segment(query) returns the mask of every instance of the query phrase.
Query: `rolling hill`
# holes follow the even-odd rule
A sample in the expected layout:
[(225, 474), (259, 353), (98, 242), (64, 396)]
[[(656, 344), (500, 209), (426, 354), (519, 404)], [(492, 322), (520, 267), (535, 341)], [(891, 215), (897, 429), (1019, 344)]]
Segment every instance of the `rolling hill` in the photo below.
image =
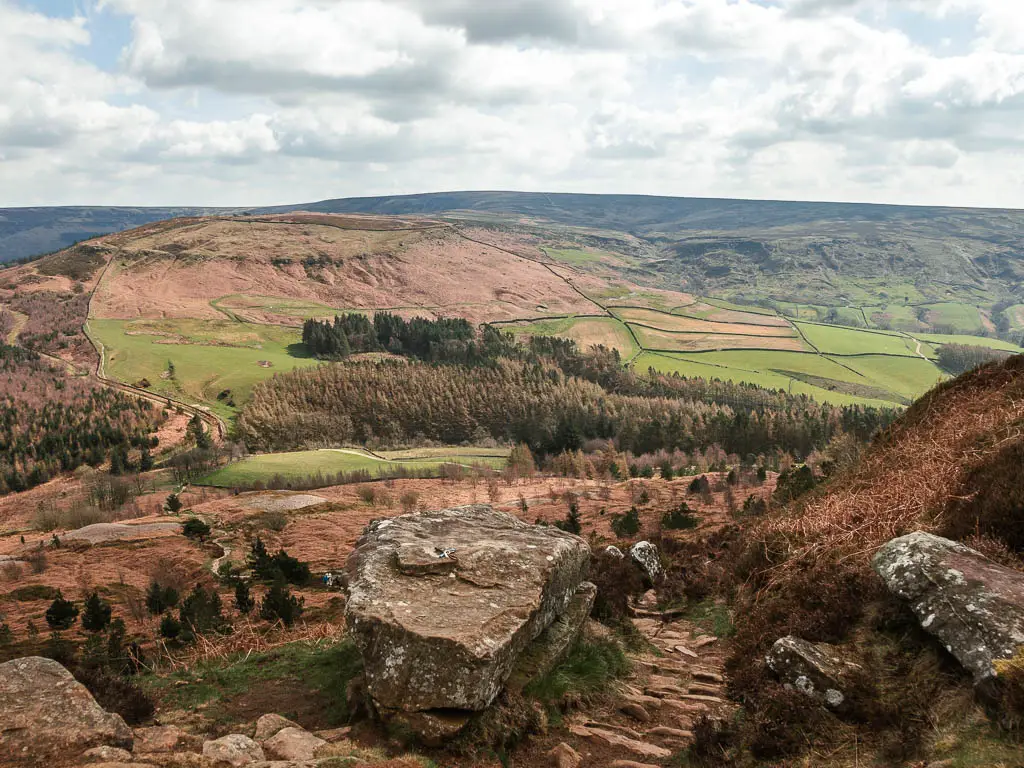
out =
[[(519, 193), (453, 193), (333, 201), (261, 211), (178, 217), (99, 237), (4, 272), (0, 295), (8, 342), (36, 339), (50, 352), (80, 365), (91, 359), (106, 375), (233, 416), (257, 382), (278, 372), (316, 364), (299, 343), (304, 319), (331, 317), (339, 312), (387, 310), (405, 317), (460, 317), (526, 336), (559, 336), (618, 349), (626, 365), (778, 389), (837, 404), (905, 405), (949, 374), (936, 364), (943, 344), (966, 344), (1013, 352), (1021, 316), (1015, 239), (1024, 214), (1006, 211)], [(117, 220), (96, 215), (88, 221), (127, 224), (133, 215), (158, 216), (156, 209), (121, 209)], [(35, 231), (45, 228), (45, 215), (36, 209), (30, 215)]]

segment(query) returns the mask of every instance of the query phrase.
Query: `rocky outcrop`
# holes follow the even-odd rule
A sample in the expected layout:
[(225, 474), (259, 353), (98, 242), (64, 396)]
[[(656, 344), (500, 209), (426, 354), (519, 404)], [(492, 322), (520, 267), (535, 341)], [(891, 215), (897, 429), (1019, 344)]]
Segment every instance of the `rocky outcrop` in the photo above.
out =
[(26, 657), (0, 664), (0, 765), (41, 764), (54, 756), (66, 759), (98, 746), (108, 746), (131, 750), (133, 743), (132, 732), (120, 716), (103, 711), (84, 686), (77, 682), (65, 668), (53, 660), (37, 657)]
[(639, 541), (630, 548), (629, 553), (632, 560), (643, 572), (650, 583), (657, 583), (663, 572), (657, 548), (654, 544), (647, 541)]
[(961, 664), (972, 673), (976, 683), (988, 681), (996, 675), (993, 661), (1011, 658), (1024, 644), (1024, 574), (994, 563), (979, 553), (959, 543), (923, 532), (917, 532), (893, 540), (880, 548), (873, 559), (873, 566), (891, 592), (907, 602), (925, 630), (934, 635)]
[(529, 525), (482, 504), (460, 508), (411, 514), (371, 523), (345, 566), (348, 583), (347, 621), (364, 660), (366, 690), (374, 708), (386, 720), (394, 719), (435, 741), (455, 734), (473, 713), (487, 709), (505, 685), (518, 661), (543, 632), (550, 651), (537, 657), (539, 664), (565, 650), (586, 619), (595, 590), (585, 582), (591, 552), (584, 540), (555, 528)]
[(815, 644), (794, 636), (786, 636), (776, 641), (766, 656), (766, 663), (786, 684), (816, 699), (831, 709), (842, 710), (847, 701), (850, 676), (861, 669), (859, 665), (849, 662), (833, 647), (823, 644)]

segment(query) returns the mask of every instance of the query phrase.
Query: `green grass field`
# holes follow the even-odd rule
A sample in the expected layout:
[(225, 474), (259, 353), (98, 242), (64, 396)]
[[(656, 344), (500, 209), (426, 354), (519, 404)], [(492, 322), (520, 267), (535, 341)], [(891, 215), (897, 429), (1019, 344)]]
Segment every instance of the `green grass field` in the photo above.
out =
[(908, 356), (916, 356), (916, 345), (908, 338), (895, 333), (891, 334), (845, 328), (838, 326), (821, 325), (803, 322), (795, 323), (810, 343), (822, 353), (835, 355), (884, 354)]
[(248, 486), (258, 481), (265, 483), (278, 475), (294, 480), (299, 480), (318, 473), (334, 475), (340, 472), (366, 471), (375, 477), (403, 468), (416, 472), (435, 472), (442, 464), (479, 465), (499, 469), (505, 466), (508, 454), (508, 449), (434, 448), (380, 453), (381, 458), (357, 449), (330, 449), (257, 455), (226, 465), (204, 478), (200, 484), (223, 487)]
[(945, 376), (932, 362), (916, 357), (897, 357), (882, 355), (849, 358), (766, 350), (712, 352), (695, 354), (664, 354), (644, 353), (635, 360), (634, 368), (644, 372), (649, 366), (663, 372), (695, 377), (717, 378), (738, 383), (747, 383), (798, 394), (806, 394), (820, 401), (838, 405), (861, 404), (889, 407), (908, 403), (928, 390)]
[(892, 330), (914, 332), (924, 329), (925, 325), (918, 319), (916, 307), (896, 303), (884, 305), (864, 307), (863, 310), (868, 319), (871, 328), (882, 330)]
[(926, 392), (947, 377), (934, 363), (917, 357), (897, 357), (885, 355), (872, 355), (853, 358), (837, 358), (837, 362), (856, 370), (873, 386), (882, 388), (912, 401)]
[(914, 333), (914, 338), (933, 345), (952, 344), (987, 347), (987, 348), (1012, 352), (1016, 354), (1024, 353), (1024, 349), (1011, 343), (999, 339), (967, 335), (951, 335)]
[[(230, 417), (236, 410), (226, 403), (230, 399), (239, 407), (247, 400), (254, 384), (279, 372), (317, 364), (317, 360), (307, 357), (301, 343), (301, 331), (297, 329), (215, 320), (146, 320), (130, 321), (93, 319), (88, 322), (88, 333), (103, 347), (105, 375), (132, 384), (144, 379), (148, 380), (150, 391), (184, 398), (189, 401), (208, 405), (221, 416)], [(167, 378), (168, 362), (174, 363), (174, 379)], [(218, 400), (218, 394), (230, 389), (230, 396)]]
[(689, 377), (715, 378), (736, 383), (746, 383), (796, 394), (805, 394), (819, 401), (839, 405), (869, 405), (877, 407), (893, 407), (904, 403), (904, 398), (877, 387), (836, 363), (818, 355), (766, 350), (730, 351), (689, 354), (645, 353), (639, 356), (634, 363), (634, 369), (643, 372), (650, 368), (666, 373), (676, 373)]
[(947, 326), (957, 332), (967, 334), (982, 332), (984, 328), (978, 307), (960, 303), (937, 303), (926, 305), (928, 323), (933, 327)]

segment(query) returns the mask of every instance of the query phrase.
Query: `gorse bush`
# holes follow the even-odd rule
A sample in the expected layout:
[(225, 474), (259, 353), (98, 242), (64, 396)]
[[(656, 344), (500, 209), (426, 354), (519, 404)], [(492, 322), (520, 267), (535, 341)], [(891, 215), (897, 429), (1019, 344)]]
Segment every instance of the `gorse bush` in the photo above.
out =
[(97, 592), (93, 591), (85, 602), (81, 621), (83, 628), (90, 632), (97, 633), (103, 631), (111, 623), (112, 610), (110, 605), (99, 597)]
[(288, 583), (299, 585), (307, 584), (311, 577), (309, 565), (288, 554), (285, 550), (281, 549), (274, 555), (270, 555), (262, 539), (258, 537), (253, 541), (247, 560), (247, 564), (257, 578), (268, 581), (275, 581), (281, 578)]
[(191, 539), (200, 540), (205, 540), (210, 534), (211, 530), (210, 526), (199, 518), (190, 518), (183, 523), (182, 527), (182, 531), (185, 536)]
[(283, 581), (277, 580), (271, 587), (260, 603), (259, 614), (261, 619), (272, 622), (280, 621), (286, 626), (290, 627), (301, 615), (303, 611), (304, 600), (292, 595)]
[(220, 632), (226, 630), (229, 626), (222, 612), (221, 598), (215, 589), (206, 590), (198, 583), (182, 602), (179, 611), (179, 618), (182, 629), (181, 639), (190, 640), (196, 635), (211, 632)]
[(146, 596), (146, 606), (150, 614), (155, 615), (163, 614), (168, 609), (177, 606), (179, 599), (179, 593), (172, 587), (167, 587), (161, 586), (158, 582), (152, 581), (148, 589)]
[(639, 513), (636, 507), (632, 507), (629, 511), (623, 514), (619, 514), (613, 515), (610, 525), (613, 532), (620, 538), (628, 538), (638, 533), (641, 529), (642, 525), (639, 517)]
[(60, 630), (69, 629), (75, 622), (79, 614), (79, 609), (74, 603), (63, 598), (62, 594), (58, 591), (57, 595), (45, 613), (45, 618), (48, 625), (55, 630)]
[(676, 507), (665, 512), (661, 519), (661, 524), (663, 528), (670, 530), (683, 530), (696, 528), (699, 524), (699, 518), (692, 511), (686, 503), (682, 502)]

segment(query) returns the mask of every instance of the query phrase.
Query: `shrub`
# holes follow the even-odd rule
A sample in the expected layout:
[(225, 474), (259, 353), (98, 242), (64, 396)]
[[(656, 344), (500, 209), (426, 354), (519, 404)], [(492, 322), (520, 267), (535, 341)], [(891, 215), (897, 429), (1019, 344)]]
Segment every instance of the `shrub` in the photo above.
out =
[(75, 649), (74, 645), (63, 637), (59, 631), (54, 630), (46, 642), (43, 648), (42, 655), (55, 661), (67, 667), (73, 665), (75, 661)]
[(633, 507), (626, 513), (613, 515), (610, 525), (613, 532), (620, 538), (627, 538), (632, 536), (639, 532), (642, 526), (637, 508)]
[(745, 516), (760, 516), (766, 513), (768, 508), (767, 502), (761, 497), (751, 494), (745, 500), (742, 507), (742, 514)]
[(234, 605), (243, 614), (248, 614), (253, 608), (255, 604), (250, 592), (249, 584), (243, 580), (238, 580), (235, 586)]
[(288, 521), (288, 516), (283, 512), (279, 510), (272, 510), (264, 513), (260, 516), (259, 521), (262, 527), (277, 532), (281, 532), (287, 527)]
[(173, 514), (180, 512), (183, 507), (183, 505), (177, 493), (172, 493), (166, 498), (165, 505), (166, 509)]
[(810, 466), (804, 465), (796, 469), (786, 469), (779, 475), (774, 495), (775, 500), (783, 505), (792, 501), (813, 489), (819, 483)]
[(710, 482), (705, 475), (700, 475), (690, 482), (687, 489), (690, 494), (699, 495), (705, 495), (711, 493), (711, 487)]
[(562, 521), (556, 521), (555, 526), (562, 530), (579, 536), (582, 530), (578, 501), (574, 498), (569, 501), (569, 507), (566, 519)]
[(178, 638), (182, 631), (182, 627), (181, 622), (170, 613), (165, 613), (161, 621), (159, 627), (159, 633), (161, 637), (170, 640), (174, 640)]
[(674, 469), (670, 461), (666, 461), (661, 464), (660, 469), (660, 473), (663, 480), (672, 480), (674, 476)]
[(303, 611), (304, 600), (293, 596), (282, 581), (278, 580), (271, 587), (260, 603), (259, 614), (263, 620), (274, 622), (280, 620), (285, 626), (290, 627), (299, 617)]
[(47, 623), (52, 629), (57, 630), (69, 629), (73, 625), (79, 614), (79, 610), (74, 603), (63, 598), (62, 594), (58, 591), (57, 595), (45, 613), (45, 618)]
[(626, 674), (631, 666), (618, 642), (608, 639), (585, 638), (576, 644), (564, 661), (545, 675), (532, 681), (525, 689), (526, 694), (547, 704), (566, 708), (583, 704), (608, 691), (614, 680)]
[(356, 490), (357, 495), (366, 505), (372, 505), (375, 503), (377, 496), (377, 492), (375, 487), (371, 485), (361, 485)]
[(202, 541), (208, 537), (211, 531), (210, 526), (200, 519), (194, 517), (185, 521), (182, 526), (182, 531), (185, 536), (191, 539)]
[(400, 503), (404, 512), (409, 513), (415, 510), (419, 501), (419, 494), (412, 490), (408, 490), (403, 492), (400, 498)]
[(146, 596), (146, 606), (150, 614), (155, 615), (160, 615), (170, 608), (174, 607), (178, 604), (179, 598), (178, 592), (172, 586), (164, 587), (154, 580), (148, 588)]
[(616, 625), (624, 621), (628, 613), (628, 601), (630, 597), (643, 591), (643, 578), (638, 568), (628, 558), (620, 558), (604, 554), (600, 554), (593, 560), (589, 580), (598, 587), (592, 611), (593, 617), (607, 624)]
[(699, 523), (699, 518), (694, 515), (686, 503), (682, 502), (676, 508), (666, 511), (661, 518), (661, 524), (663, 528), (670, 530), (683, 530), (696, 528)]
[(275, 555), (270, 555), (262, 539), (258, 536), (252, 543), (247, 562), (254, 575), (261, 579), (268, 581), (275, 581), (282, 577), (288, 583), (300, 585), (308, 583), (311, 576), (308, 564), (290, 555), (283, 549), (279, 550)]
[(207, 591), (198, 583), (182, 603), (178, 613), (183, 632), (183, 639), (192, 639), (188, 636), (223, 630), (228, 625), (222, 613), (222, 606), (219, 594), (214, 590)]
[(83, 628), (90, 632), (97, 633), (102, 631), (110, 624), (112, 611), (111, 606), (105, 601), (101, 599), (95, 590), (86, 600), (82, 620), (82, 624)]
[(24, 557), (29, 564), (31, 569), (34, 574), (40, 574), (46, 571), (47, 564), (47, 557), (44, 549), (40, 546)]

